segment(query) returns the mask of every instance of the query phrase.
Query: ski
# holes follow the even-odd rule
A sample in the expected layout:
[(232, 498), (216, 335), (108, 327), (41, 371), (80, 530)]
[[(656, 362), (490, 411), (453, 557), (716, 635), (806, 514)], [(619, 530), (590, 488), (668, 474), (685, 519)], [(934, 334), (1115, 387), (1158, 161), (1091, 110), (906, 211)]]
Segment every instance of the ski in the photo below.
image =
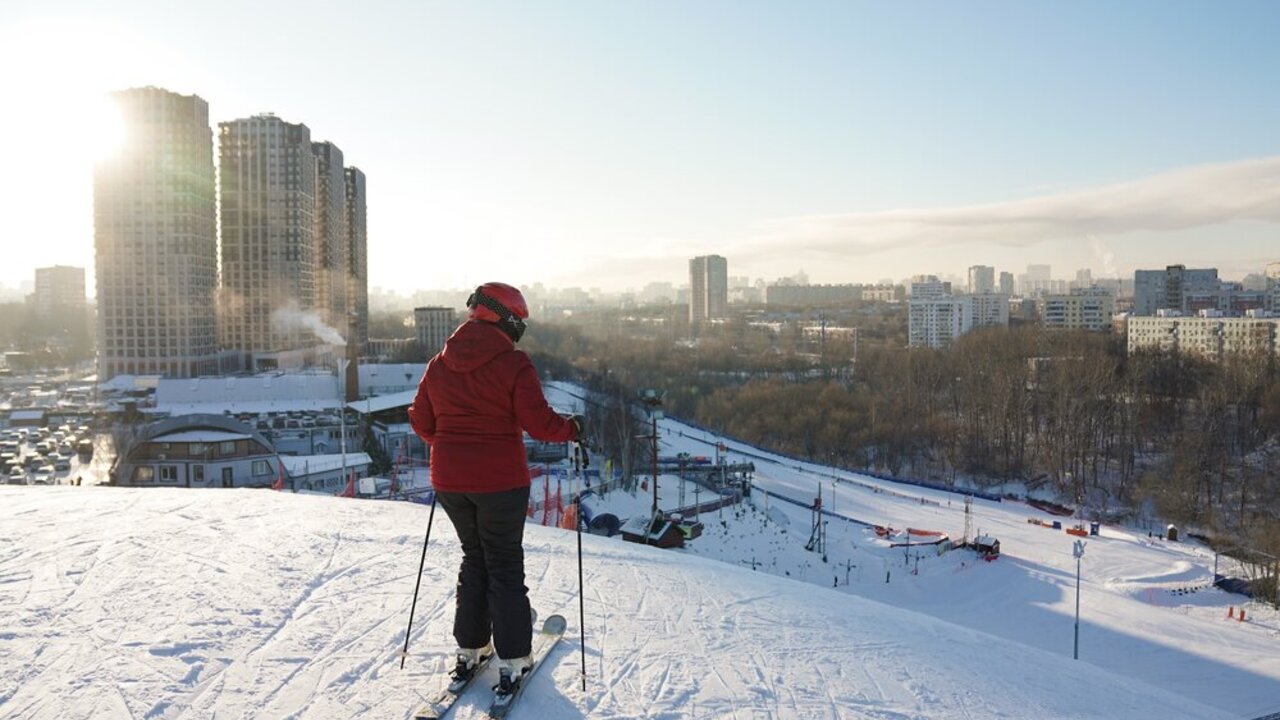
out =
[(534, 674), (554, 647), (563, 636), (567, 625), (566, 619), (561, 615), (556, 614), (548, 617), (543, 624), (540, 632), (533, 637), (532, 651), (533, 665), (522, 676), (513, 693), (503, 696), (496, 696), (489, 709), (488, 715), (495, 720), (505, 718)]
[[(453, 706), (485, 669), (495, 653), (491, 653), (481, 657), (474, 670), (468, 678), (460, 680), (451, 679), (445, 686), (429, 699), (427, 703), (412, 716), (412, 720), (440, 720)], [(536, 623), (537, 615), (536, 609), (530, 608), (531, 621)]]
[(490, 654), (482, 657), (474, 670), (468, 678), (460, 680), (452, 680), (440, 690), (421, 708), (412, 716), (414, 720), (440, 720), (453, 706), (461, 696), (488, 665), (494, 654)]

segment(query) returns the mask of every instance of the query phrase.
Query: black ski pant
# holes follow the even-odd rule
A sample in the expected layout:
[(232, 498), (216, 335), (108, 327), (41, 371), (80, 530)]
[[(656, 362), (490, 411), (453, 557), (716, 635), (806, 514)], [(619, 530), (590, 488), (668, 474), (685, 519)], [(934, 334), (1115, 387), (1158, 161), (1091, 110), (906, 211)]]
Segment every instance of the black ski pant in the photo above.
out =
[(463, 555), (457, 588), (454, 637), (461, 648), (481, 648), (492, 639), (498, 658), (511, 659), (527, 656), (531, 651), (532, 624), (525, 580), (522, 540), (530, 489), (526, 487), (494, 493), (437, 492), (438, 501), (449, 517), (460, 539)]

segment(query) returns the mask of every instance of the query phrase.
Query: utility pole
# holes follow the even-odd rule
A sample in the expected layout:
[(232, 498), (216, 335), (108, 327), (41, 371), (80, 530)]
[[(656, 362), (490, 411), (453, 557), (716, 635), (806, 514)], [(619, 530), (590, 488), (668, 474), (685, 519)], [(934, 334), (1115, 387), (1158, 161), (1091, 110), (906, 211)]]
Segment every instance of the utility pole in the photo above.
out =
[(1073, 556), (1077, 560), (1076, 605), (1073, 658), (1078, 660), (1079, 636), (1080, 588), (1080, 572), (1081, 560), (1084, 555), (1086, 543), (1081, 540), (1076, 540), (1073, 547)]
[(645, 406), (651, 421), (651, 432), (650, 437), (652, 452), (652, 468), (653, 498), (651, 514), (651, 523), (656, 524), (659, 517), (658, 498), (658, 438), (657, 421), (663, 417), (662, 406), (662, 393), (655, 389), (646, 389), (643, 393), (641, 401)]
[(345, 358), (339, 358), (338, 363), (339, 399), (340, 424), (341, 472), (341, 480), (346, 481), (346, 446), (345, 416), (346, 404), (346, 369), (350, 361)]
[(967, 545), (972, 532), (972, 496), (966, 494), (964, 504), (964, 513), (965, 517), (964, 526), (964, 533), (962, 541), (962, 545)]

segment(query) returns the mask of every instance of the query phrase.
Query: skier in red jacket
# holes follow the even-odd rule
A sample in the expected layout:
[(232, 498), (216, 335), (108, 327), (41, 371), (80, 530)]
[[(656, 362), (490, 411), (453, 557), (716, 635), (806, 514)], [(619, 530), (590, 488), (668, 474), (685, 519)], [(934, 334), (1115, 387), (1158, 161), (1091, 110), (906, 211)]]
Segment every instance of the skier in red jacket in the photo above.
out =
[(521, 431), (541, 441), (575, 441), (581, 433), (581, 418), (559, 416), (546, 402), (536, 370), (526, 354), (515, 348), (525, 329), (528, 307), (520, 291), (510, 285), (486, 282), (468, 298), (468, 321), (459, 326), (427, 367), (408, 415), (414, 431), (431, 447), (430, 469), (437, 500), (447, 513), (459, 536), (463, 554), (458, 580), (454, 633), (458, 646), (455, 679), (469, 678), (482, 658), (495, 650), (499, 659), (499, 693), (512, 690), (531, 664), (532, 622), (524, 575), (522, 539), (531, 481)]

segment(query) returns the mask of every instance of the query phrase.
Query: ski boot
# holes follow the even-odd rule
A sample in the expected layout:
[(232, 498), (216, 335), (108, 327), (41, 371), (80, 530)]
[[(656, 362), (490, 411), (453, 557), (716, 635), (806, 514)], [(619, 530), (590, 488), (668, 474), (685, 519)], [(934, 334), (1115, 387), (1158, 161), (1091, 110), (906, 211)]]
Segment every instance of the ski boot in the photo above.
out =
[(458, 648), (455, 655), (456, 661), (454, 669), (450, 672), (451, 686), (464, 687), (491, 656), (493, 652), (491, 644), (484, 647), (472, 649), (464, 648)]
[(498, 660), (499, 674), (499, 683), (494, 686), (495, 704), (503, 704), (503, 699), (508, 700), (514, 697), (524, 676), (533, 665), (532, 656), (526, 656), (521, 658), (509, 659), (502, 659)]

